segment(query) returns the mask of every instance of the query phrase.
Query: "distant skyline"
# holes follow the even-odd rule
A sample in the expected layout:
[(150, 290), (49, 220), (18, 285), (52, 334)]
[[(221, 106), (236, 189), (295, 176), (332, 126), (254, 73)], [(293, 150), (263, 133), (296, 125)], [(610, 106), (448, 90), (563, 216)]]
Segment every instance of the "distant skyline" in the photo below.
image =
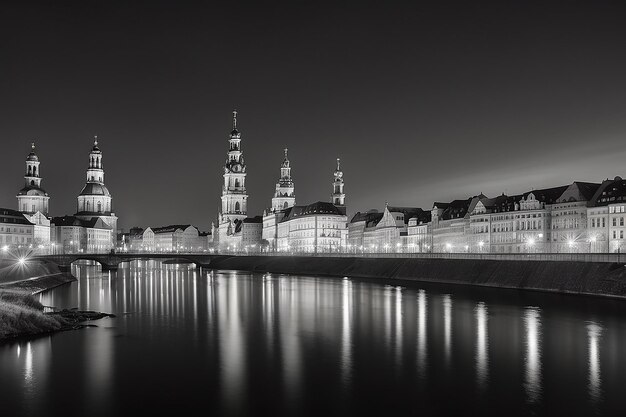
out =
[(267, 4), (225, 3), (219, 6), (176, 2), (16, 2), (0, 4), (0, 115), (0, 179), (0, 207), (16, 208), (16, 194), (23, 185), (24, 161), (34, 140), (41, 160), (42, 186), (50, 195), (51, 215), (60, 216), (76, 212), (76, 197), (84, 184), (88, 155), (96, 134), (104, 156), (105, 180), (122, 228), (191, 223), (206, 231), (218, 211), (233, 108), (237, 109), (244, 156), (248, 169), (249, 215), (257, 215), (270, 205), (285, 147), (289, 148), (297, 204), (329, 200), (336, 157), (342, 158), (348, 214), (389, 205), (430, 208), (433, 202), (465, 198), (482, 193), (487, 195), (512, 194), (579, 181), (597, 182), (626, 174), (626, 27), (624, 2), (476, 2), (456, 4), (446, 2), (329, 4), (296, 2)]

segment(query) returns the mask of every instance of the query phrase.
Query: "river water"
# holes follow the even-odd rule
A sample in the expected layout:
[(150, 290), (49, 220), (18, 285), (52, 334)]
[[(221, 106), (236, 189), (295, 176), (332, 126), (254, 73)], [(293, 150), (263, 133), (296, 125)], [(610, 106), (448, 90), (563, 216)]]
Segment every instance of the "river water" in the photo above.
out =
[(78, 281), (41, 294), (43, 305), (111, 312), (118, 316), (97, 321), (94, 327), (0, 345), (0, 408), (2, 416), (90, 416), (143, 415), (202, 416), (363, 415), (396, 416), (405, 415), (626, 415), (626, 302), (563, 295), (413, 283), (405, 287), (370, 281), (223, 271), (198, 271), (191, 265), (167, 265), (147, 261), (135, 262), (115, 273), (103, 273), (97, 266), (81, 265), (73, 268)]

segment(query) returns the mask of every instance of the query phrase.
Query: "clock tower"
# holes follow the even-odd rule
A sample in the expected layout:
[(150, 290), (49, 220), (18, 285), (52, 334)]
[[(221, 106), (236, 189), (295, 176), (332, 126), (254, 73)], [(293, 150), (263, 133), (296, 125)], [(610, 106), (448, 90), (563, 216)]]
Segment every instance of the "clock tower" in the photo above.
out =
[(241, 134), (237, 128), (237, 110), (233, 111), (233, 129), (230, 134), (229, 141), (229, 149), (226, 162), (224, 166), (224, 180), (221, 200), (222, 204), (221, 211), (221, 222), (229, 221), (242, 220), (247, 217), (247, 201), (248, 197), (245, 186), (246, 172), (246, 167), (241, 149)]

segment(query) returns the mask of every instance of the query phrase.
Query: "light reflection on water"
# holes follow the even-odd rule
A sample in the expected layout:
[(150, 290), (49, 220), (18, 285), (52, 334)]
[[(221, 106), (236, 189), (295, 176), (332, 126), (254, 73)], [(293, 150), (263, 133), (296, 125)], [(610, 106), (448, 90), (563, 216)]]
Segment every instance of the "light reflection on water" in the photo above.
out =
[[(218, 415), (320, 415), (405, 414), (414, 414), (418, 403), (420, 414), (549, 415), (586, 415), (612, 411), (626, 405), (626, 401), (616, 388), (626, 384), (626, 364), (621, 359), (626, 339), (626, 317), (615, 310), (599, 311), (612, 301), (531, 294), (532, 302), (506, 292), (427, 287), (399, 287), (355, 280), (289, 276), (274, 274), (254, 275), (231, 271), (206, 271), (199, 275), (193, 266), (135, 262), (113, 274), (99, 272), (93, 265), (74, 268), (78, 282), (40, 295), (43, 305), (111, 312), (119, 316), (95, 322), (98, 327), (0, 346), (0, 367), (4, 390), (0, 392), (0, 400), (9, 415), (122, 415), (138, 410), (159, 414), (165, 410), (198, 409)], [(70, 384), (78, 399), (55, 414), (54, 399)], [(519, 325), (519, 345), (511, 339)], [(476, 391), (485, 402), (476, 402)], [(592, 317), (581, 304), (593, 310)]]
[(526, 335), (525, 374), (525, 386), (529, 403), (536, 403), (540, 398), (542, 389), (541, 382), (541, 330), (540, 309), (533, 307), (529, 307), (525, 310), (524, 319)]

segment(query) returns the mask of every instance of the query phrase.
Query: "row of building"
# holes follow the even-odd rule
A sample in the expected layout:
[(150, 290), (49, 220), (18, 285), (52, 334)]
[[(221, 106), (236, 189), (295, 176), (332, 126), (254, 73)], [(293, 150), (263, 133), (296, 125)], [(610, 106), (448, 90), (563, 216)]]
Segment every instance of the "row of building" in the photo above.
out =
[(17, 194), (17, 210), (6, 208), (0, 208), (0, 247), (5, 252), (23, 248), (46, 254), (77, 253), (106, 253), (113, 249), (156, 252), (173, 251), (195, 252), (209, 250), (212, 240), (210, 233), (200, 231), (193, 225), (173, 225), (162, 227), (134, 228), (128, 233), (118, 233), (117, 217), (113, 211), (113, 199), (104, 181), (104, 170), (101, 151), (96, 138), (90, 152), (85, 184), (77, 198), (77, 209), (75, 214), (58, 217), (50, 216), (50, 196), (42, 187), (41, 163), (33, 143), (26, 159), (25, 185)]
[(623, 251), (626, 213), (626, 182), (619, 177), (599, 183), (575, 182), (562, 186), (491, 198), (482, 194), (448, 202), (435, 202), (429, 210), (413, 207), (399, 207), (386, 204), (384, 209), (358, 212), (348, 219), (343, 171), (339, 159), (332, 175), (332, 192), (328, 201), (318, 201), (302, 205), (296, 203), (295, 184), (291, 174), (291, 165), (286, 148), (271, 204), (261, 215), (248, 216), (247, 169), (242, 150), (242, 136), (237, 126), (237, 112), (233, 111), (233, 128), (228, 139), (228, 150), (224, 169), (220, 211), (209, 232), (202, 232), (195, 226), (187, 224), (132, 229), (127, 233), (117, 233), (117, 217), (113, 211), (111, 194), (105, 185), (101, 151), (96, 139), (89, 155), (86, 183), (77, 198), (77, 211), (73, 216), (49, 217), (49, 195), (41, 186), (40, 162), (33, 146), (26, 160), (25, 185), (18, 193), (18, 210), (0, 209), (0, 248), (28, 246), (52, 253), (85, 252), (106, 252), (112, 250), (162, 252), (178, 251), (191, 252), (251, 253), (260, 252), (320, 253), (340, 252), (347, 253), (383, 252), (424, 253), (431, 252), (504, 253), (602, 253)]
[(234, 111), (227, 158), (224, 168), (221, 211), (217, 223), (213, 225), (213, 246), (221, 252), (265, 251), (299, 253), (341, 252), (348, 253), (382, 252), (423, 253), (431, 252), (500, 253), (596, 253), (619, 252), (625, 250), (626, 182), (619, 177), (598, 183), (577, 182), (547, 189), (532, 190), (516, 195), (502, 195), (492, 198), (482, 194), (448, 202), (436, 202), (427, 210), (415, 207), (398, 207), (386, 204), (384, 209), (356, 213), (348, 219), (346, 211), (343, 172), (338, 158), (334, 174), (330, 202), (320, 201), (305, 205), (296, 205), (295, 188), (286, 148), (271, 207), (265, 210), (262, 216), (247, 217), (248, 196), (245, 188), (246, 170), (241, 148), (241, 134), (237, 128), (236, 112)]

